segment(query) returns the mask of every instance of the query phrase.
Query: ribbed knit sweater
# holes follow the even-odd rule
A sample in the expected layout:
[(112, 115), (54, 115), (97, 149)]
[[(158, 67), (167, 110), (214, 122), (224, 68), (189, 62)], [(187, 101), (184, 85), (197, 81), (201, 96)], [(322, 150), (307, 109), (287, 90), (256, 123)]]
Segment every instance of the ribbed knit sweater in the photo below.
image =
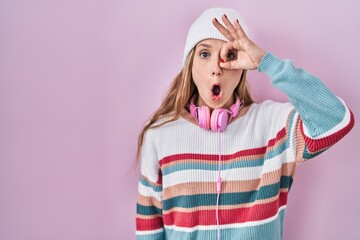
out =
[[(263, 72), (269, 76), (274, 86), (284, 92), (289, 98), (289, 103), (280, 103), (267, 100), (261, 103), (253, 103), (243, 115), (231, 122), (225, 131), (220, 133), (221, 153), (221, 172), (222, 184), (219, 202), (219, 218), (222, 240), (280, 240), (283, 236), (283, 224), (288, 194), (298, 165), (310, 159), (332, 146), (350, 131), (354, 124), (354, 116), (341, 99), (337, 97), (315, 76), (302, 69), (296, 68), (290, 60), (281, 60), (267, 52), (260, 63), (258, 71)], [(198, 239), (217, 240), (216, 206), (217, 196), (216, 186), (219, 156), (219, 133), (202, 129), (188, 119), (192, 117), (185, 109), (182, 116), (177, 120), (146, 132), (141, 153), (141, 174), (139, 184), (139, 194), (137, 206), (136, 235), (138, 240), (193, 240)]]

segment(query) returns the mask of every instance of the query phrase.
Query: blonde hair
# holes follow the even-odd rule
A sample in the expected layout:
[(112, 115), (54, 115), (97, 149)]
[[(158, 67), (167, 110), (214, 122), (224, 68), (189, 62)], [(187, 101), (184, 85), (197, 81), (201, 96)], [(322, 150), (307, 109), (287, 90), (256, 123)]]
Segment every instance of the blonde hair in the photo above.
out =
[[(136, 163), (139, 159), (141, 150), (145, 133), (149, 129), (159, 127), (165, 124), (176, 120), (179, 118), (182, 111), (189, 102), (191, 97), (197, 90), (196, 86), (192, 78), (192, 74), (191, 74), (195, 49), (195, 46), (190, 52), (184, 63), (182, 70), (175, 78), (172, 83), (161, 105), (153, 114), (146, 123), (144, 127), (141, 131), (138, 137), (138, 145), (136, 157)], [(239, 83), (233, 91), (238, 94), (240, 98), (244, 103), (244, 106), (248, 106), (254, 102), (251, 96), (249, 86), (246, 77), (247, 70), (244, 70)], [(169, 116), (170, 114), (172, 118), (157, 125), (154, 125), (155, 122), (162, 117)]]

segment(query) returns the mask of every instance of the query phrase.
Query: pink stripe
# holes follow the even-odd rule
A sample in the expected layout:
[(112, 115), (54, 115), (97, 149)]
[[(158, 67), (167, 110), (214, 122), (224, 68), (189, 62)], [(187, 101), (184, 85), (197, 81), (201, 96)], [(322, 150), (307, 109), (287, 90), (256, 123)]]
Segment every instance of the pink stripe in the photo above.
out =
[(150, 219), (146, 219), (136, 218), (136, 229), (139, 231), (144, 231), (155, 230), (159, 229), (163, 227), (163, 222), (161, 217), (157, 217), (157, 218)]

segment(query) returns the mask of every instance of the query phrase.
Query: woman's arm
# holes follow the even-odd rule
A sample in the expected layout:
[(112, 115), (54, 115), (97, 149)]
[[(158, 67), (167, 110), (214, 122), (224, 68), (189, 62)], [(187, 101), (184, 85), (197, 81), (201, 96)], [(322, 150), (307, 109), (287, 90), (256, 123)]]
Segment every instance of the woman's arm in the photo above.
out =
[(230, 61), (220, 63), (220, 67), (228, 69), (245, 69), (249, 70), (256, 69), (267, 74), (272, 80), (273, 85), (285, 93), (294, 107), (296, 111), (291, 119), (293, 121), (298, 121), (294, 125), (292, 139), (295, 143), (297, 138), (300, 144), (302, 142), (296, 137), (300, 135), (305, 142), (305, 147), (302, 158), (307, 159), (312, 157), (323, 151), (333, 145), (348, 133), (354, 125), (354, 116), (341, 99), (337, 97), (315, 76), (310, 74), (304, 70), (299, 68), (295, 68), (293, 64), (290, 60), (281, 60), (277, 58), (270, 53), (265, 51), (260, 47), (249, 39), (236, 19), (234, 23), (230, 22), (226, 15), (222, 15), (222, 20), (225, 24), (226, 28), (215, 19), (213, 21), (214, 26), (229, 40), (223, 45), (220, 55), (221, 59), (226, 59), (226, 55), (229, 50), (237, 50), (237, 59)]
[(151, 130), (148, 130), (145, 135), (141, 153), (141, 175), (139, 180), (137, 209), (136, 226), (136, 240), (164, 240), (164, 231), (162, 215), (162, 184), (159, 172), (159, 164), (154, 144), (154, 140), (151, 135)]
[(296, 134), (301, 135), (305, 142), (305, 147), (302, 158), (308, 159), (329, 148), (347, 134), (352, 128), (354, 124), (354, 117), (352, 113), (342, 100), (334, 95), (319, 78), (300, 68), (296, 68), (290, 60), (280, 60), (268, 51), (259, 64), (258, 71), (267, 74), (271, 79), (274, 86), (282, 91), (288, 96), (290, 101), (299, 115), (299, 118), (294, 115), (293, 121), (299, 119), (296, 128), (294, 128), (294, 140)]

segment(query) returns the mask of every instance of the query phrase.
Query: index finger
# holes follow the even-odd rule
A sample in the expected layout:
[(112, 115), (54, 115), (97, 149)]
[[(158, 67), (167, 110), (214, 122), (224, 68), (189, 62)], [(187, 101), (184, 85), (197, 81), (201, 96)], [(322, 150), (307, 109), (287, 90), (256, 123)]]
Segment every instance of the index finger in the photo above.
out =
[(230, 41), (234, 41), (235, 40), (231, 34), (228, 29), (227, 29), (220, 23), (218, 21), (215, 17), (212, 21), (213, 25), (219, 30), (222, 35)]
[(234, 22), (234, 25), (239, 37), (241, 38), (244, 37), (248, 38), (247, 37), (247, 36), (240, 24), (238, 19), (237, 18)]
[(228, 31), (232, 36), (234, 39), (238, 40), (242, 37), (239, 34), (239, 33), (236, 27), (231, 23), (226, 14), (222, 15), (222, 20), (224, 23)]

